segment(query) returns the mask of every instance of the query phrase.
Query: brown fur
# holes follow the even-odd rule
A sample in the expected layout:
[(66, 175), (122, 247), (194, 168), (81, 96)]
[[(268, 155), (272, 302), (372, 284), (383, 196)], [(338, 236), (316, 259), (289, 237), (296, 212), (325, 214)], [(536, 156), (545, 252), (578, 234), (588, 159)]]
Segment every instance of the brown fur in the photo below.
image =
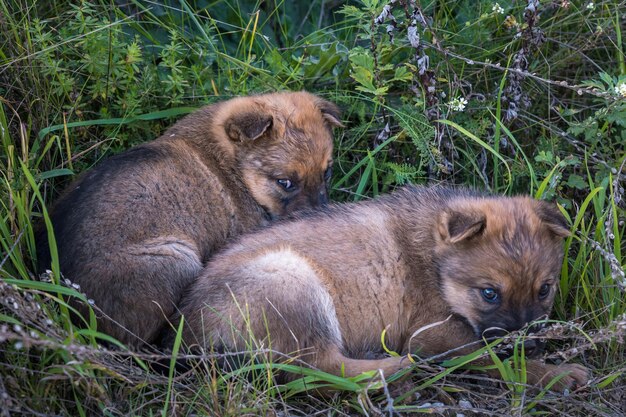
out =
[[(407, 358), (364, 359), (373, 352), (381, 352), (380, 335), (385, 328), (387, 348), (400, 352), (417, 351), (424, 356), (439, 354), (477, 340), (495, 327), (510, 332), (550, 313), (563, 258), (562, 238), (568, 234), (567, 226), (554, 206), (525, 197), (495, 197), (462, 190), (408, 187), (400, 191), (368, 202), (336, 206), (328, 211), (276, 226), (244, 237), (214, 258), (186, 294), (181, 303), (181, 313), (187, 318), (183, 338), (189, 345), (243, 350), (252, 335), (258, 345), (285, 353), (301, 352), (304, 360), (315, 367), (336, 374), (343, 368), (348, 376), (379, 368), (388, 375), (409, 364)], [(577, 365), (555, 366), (528, 360), (528, 379), (530, 383), (546, 383), (561, 372), (569, 373), (557, 387), (586, 382), (587, 370)], [(487, 302), (480, 292), (485, 288), (497, 289), (502, 300), (497, 305)], [(411, 337), (416, 330), (451, 316), (450, 320)], [(543, 283), (550, 285), (543, 299), (539, 294)]]
[[(75, 181), (58, 201), (51, 215), (59, 250), (61, 270), (65, 277), (81, 285), (82, 289), (114, 321), (100, 320), (99, 329), (135, 347), (155, 340), (167, 316), (171, 315), (184, 287), (197, 275), (208, 258), (230, 238), (300, 209), (315, 207), (326, 203), (333, 145), (331, 127), (340, 125), (338, 109), (332, 104), (306, 92), (295, 92), (242, 97), (207, 106), (179, 121), (160, 138), (110, 158)], [(39, 269), (50, 268), (47, 238), (43, 233), (38, 242)], [(278, 181), (289, 180), (293, 188), (287, 191)]]

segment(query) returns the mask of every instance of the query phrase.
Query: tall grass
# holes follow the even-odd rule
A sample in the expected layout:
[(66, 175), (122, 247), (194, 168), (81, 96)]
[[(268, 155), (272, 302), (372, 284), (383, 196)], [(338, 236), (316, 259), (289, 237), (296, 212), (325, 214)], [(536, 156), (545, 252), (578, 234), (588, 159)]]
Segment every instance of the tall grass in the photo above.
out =
[[(395, 414), (425, 412), (457, 413), (619, 415), (625, 413), (626, 359), (624, 344), (626, 301), (624, 277), (624, 168), (626, 137), (626, 69), (623, 40), (625, 2), (620, 0), (586, 1), (512, 1), (433, 0), (389, 3), (381, 0), (288, 2), (284, 1), (132, 1), (128, 3), (0, 0), (0, 248), (0, 410), (23, 414), (116, 415), (208, 414), (212, 415), (275, 414)], [(521, 352), (499, 365), (506, 386), (487, 381), (484, 375), (458, 373), (473, 357), (445, 363), (417, 361), (409, 375), (394, 384), (375, 376), (348, 379), (297, 368), (297, 363), (271, 365), (257, 360), (229, 373), (220, 372), (210, 360), (181, 375), (167, 359), (165, 375), (152, 369), (164, 360), (149, 352), (129, 352), (98, 332), (93, 313), (77, 326), (69, 299), (89, 299), (63, 280), (57, 261), (45, 280), (35, 279), (35, 224), (50, 227), (46, 208), (69, 181), (107, 156), (156, 137), (177, 118), (206, 103), (237, 95), (285, 89), (308, 89), (340, 104), (347, 128), (337, 136), (332, 198), (336, 200), (358, 200), (387, 192), (404, 183), (454, 182), (506, 194), (527, 194), (557, 201), (571, 223), (555, 309), (549, 353), (552, 359), (580, 361), (594, 370), (591, 385), (563, 396), (529, 390), (515, 367), (524, 366)], [(286, 385), (275, 385), (273, 373), (302, 372), (306, 376)], [(306, 390), (318, 385), (331, 386), (343, 394), (309, 397)], [(390, 4), (393, 18), (382, 12)]]

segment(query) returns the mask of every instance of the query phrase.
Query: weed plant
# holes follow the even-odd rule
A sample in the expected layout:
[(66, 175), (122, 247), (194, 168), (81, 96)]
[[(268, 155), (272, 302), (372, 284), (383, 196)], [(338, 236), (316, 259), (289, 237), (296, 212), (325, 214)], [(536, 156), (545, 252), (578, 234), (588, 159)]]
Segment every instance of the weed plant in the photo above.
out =
[[(234, 0), (128, 1), (0, 0), (0, 248), (0, 415), (108, 415), (398, 415), (435, 412), (446, 415), (626, 415), (626, 280), (624, 276), (626, 121), (626, 65), (623, 35), (626, 24), (625, 0), (499, 0), (385, 0), (287, 2)], [(217, 353), (185, 373), (176, 373), (171, 365), (185, 353), (175, 350), (172, 360), (150, 352), (130, 352), (97, 330), (92, 314), (81, 323), (71, 321), (71, 296), (91, 303), (79, 288), (64, 280), (57, 262), (45, 277), (35, 277), (34, 224), (39, 221), (50, 227), (46, 208), (70, 180), (108, 156), (155, 137), (181, 116), (206, 103), (244, 94), (305, 88), (341, 105), (347, 128), (337, 135), (332, 197), (338, 201), (367, 199), (406, 183), (430, 184), (452, 182), (504, 194), (526, 194), (557, 201), (571, 224), (553, 320), (543, 337), (549, 338), (548, 359), (582, 362), (594, 372), (590, 384), (565, 394), (531, 389), (524, 384), (522, 347), (512, 338), (513, 359), (497, 363), (505, 384), (492, 381), (483, 374), (458, 372), (480, 353), (445, 362), (419, 361), (404, 379), (374, 374), (348, 379), (299, 368), (297, 358), (288, 364), (271, 365), (265, 360), (271, 352), (251, 351), (249, 364), (227, 373), (216, 370)], [(277, 372), (293, 372), (305, 375), (286, 385), (276, 385), (272, 376)], [(319, 397), (307, 393), (319, 384), (334, 387), (335, 394)], [(167, 372), (156, 372), (150, 363), (166, 363)]]

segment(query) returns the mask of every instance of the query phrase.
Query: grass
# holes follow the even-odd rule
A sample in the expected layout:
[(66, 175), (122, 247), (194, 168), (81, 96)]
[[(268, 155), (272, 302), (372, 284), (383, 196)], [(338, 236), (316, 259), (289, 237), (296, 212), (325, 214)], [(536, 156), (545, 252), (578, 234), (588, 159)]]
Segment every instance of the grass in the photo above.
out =
[[(499, 1), (503, 14), (489, 1), (456, 0), (396, 2), (392, 11), (395, 21), (381, 15), (385, 1), (334, 2), (236, 1), (85, 2), (0, 0), (0, 248), (0, 415), (181, 415), (400, 415), (416, 413), (484, 415), (626, 415), (626, 354), (623, 341), (626, 330), (626, 282), (624, 278), (624, 170), (626, 135), (626, 68), (623, 41), (625, 2), (620, 0), (539, 2), (537, 12), (525, 9), (530, 2)], [(116, 346), (110, 338), (97, 332), (92, 314), (79, 326), (71, 321), (69, 298), (89, 299), (63, 280), (57, 263), (46, 281), (34, 277), (34, 222), (48, 222), (46, 208), (70, 180), (105, 157), (155, 137), (180, 116), (204, 104), (237, 95), (286, 89), (306, 89), (340, 104), (347, 128), (337, 135), (332, 197), (337, 201), (358, 200), (385, 193), (402, 184), (448, 181), (506, 194), (526, 194), (557, 201), (571, 224), (549, 338), (548, 359), (581, 362), (593, 371), (592, 383), (567, 395), (530, 389), (523, 384), (523, 359), (519, 347), (509, 362), (497, 362), (505, 384), (494, 382), (483, 374), (460, 372), (477, 354), (442, 363), (417, 361), (408, 376), (392, 384), (381, 376), (343, 378), (312, 370), (297, 370), (297, 361), (281, 365), (257, 360), (229, 373), (218, 372), (213, 361), (204, 361), (185, 373), (173, 372), (173, 360), (148, 352), (130, 352)], [(277, 385), (270, 375), (279, 372), (303, 372), (305, 376), (285, 385)], [(334, 386), (339, 393), (318, 397), (306, 391), (317, 384)], [(265, 352), (248, 352), (253, 358), (264, 359)], [(468, 101), (464, 109), (457, 107), (460, 97)], [(165, 374), (153, 367), (165, 363)]]

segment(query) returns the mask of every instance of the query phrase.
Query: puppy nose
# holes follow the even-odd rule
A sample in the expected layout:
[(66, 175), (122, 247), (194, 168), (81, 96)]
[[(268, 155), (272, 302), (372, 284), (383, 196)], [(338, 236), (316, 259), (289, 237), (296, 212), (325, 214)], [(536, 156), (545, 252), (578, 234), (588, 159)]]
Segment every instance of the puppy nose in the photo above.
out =
[(328, 204), (329, 201), (328, 196), (325, 190), (323, 190), (319, 192), (318, 199), (318, 203), (320, 206), (324, 206)]
[(533, 356), (533, 354), (538, 353), (539, 348), (538, 344), (535, 339), (528, 339), (524, 340), (524, 352), (526, 356)]

